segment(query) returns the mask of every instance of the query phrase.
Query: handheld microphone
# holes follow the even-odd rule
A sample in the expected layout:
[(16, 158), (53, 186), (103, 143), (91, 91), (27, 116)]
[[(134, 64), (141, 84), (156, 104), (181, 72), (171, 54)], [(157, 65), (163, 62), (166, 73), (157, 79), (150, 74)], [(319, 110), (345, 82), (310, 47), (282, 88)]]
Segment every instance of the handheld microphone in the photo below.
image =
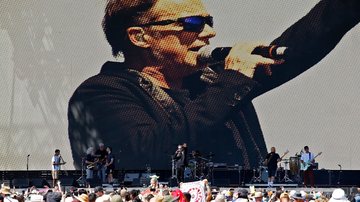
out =
[[(222, 61), (226, 58), (229, 53), (231, 49), (231, 47), (219, 47), (203, 46), (198, 52), (198, 57), (199, 61), (206, 63), (210, 63)], [(260, 55), (264, 57), (270, 58), (273, 59), (287, 59), (291, 53), (290, 49), (287, 47), (280, 46), (274, 45), (270, 45), (272, 46), (261, 46), (255, 47), (251, 54)]]

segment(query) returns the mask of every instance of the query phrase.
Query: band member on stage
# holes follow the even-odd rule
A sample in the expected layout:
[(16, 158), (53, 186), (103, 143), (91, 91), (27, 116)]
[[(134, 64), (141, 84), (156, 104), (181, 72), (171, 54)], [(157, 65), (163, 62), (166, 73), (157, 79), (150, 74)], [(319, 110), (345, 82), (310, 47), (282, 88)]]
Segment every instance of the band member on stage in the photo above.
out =
[(111, 147), (108, 147), (106, 148), (107, 154), (105, 168), (106, 166), (107, 181), (108, 183), (112, 183), (113, 181), (113, 173), (115, 166), (115, 158), (113, 154), (112, 153), (112, 149)]
[(314, 181), (313, 164), (315, 163), (314, 154), (309, 151), (309, 147), (307, 146), (305, 146), (304, 149), (304, 151), (301, 156), (301, 164), (302, 164), (304, 168), (307, 164), (310, 165), (309, 167), (304, 169), (303, 172), (304, 184), (305, 188), (307, 186), (309, 181), (312, 188), (314, 187)]
[(271, 147), (271, 152), (267, 154), (266, 159), (264, 164), (267, 166), (268, 170), (268, 186), (271, 187), (273, 186), (273, 181), (274, 183), (275, 176), (277, 169), (277, 163), (282, 160), (281, 159), (278, 153), (276, 153), (276, 151), (275, 147)]
[(52, 158), (52, 172), (53, 186), (54, 188), (57, 183), (58, 182), (61, 168), (61, 165), (64, 165), (65, 163), (60, 154), (60, 150), (56, 148), (54, 156)]
[(185, 143), (181, 145), (178, 145), (178, 148), (175, 153), (173, 159), (174, 157), (176, 169), (177, 180), (179, 182), (177, 183), (184, 182), (184, 173), (185, 167), (187, 164), (186, 160), (187, 150), (187, 144)]
[(97, 174), (99, 179), (101, 179), (104, 184), (106, 181), (106, 166), (105, 168), (107, 152), (104, 144), (103, 143), (99, 143), (99, 149), (95, 152), (95, 156), (96, 156), (98, 160), (97, 167), (98, 172)]
[(85, 162), (86, 168), (86, 178), (87, 188), (90, 184), (91, 185), (93, 179), (94, 169), (97, 165), (96, 166), (97, 161), (95, 161), (95, 152), (93, 147), (90, 147), (87, 149)]

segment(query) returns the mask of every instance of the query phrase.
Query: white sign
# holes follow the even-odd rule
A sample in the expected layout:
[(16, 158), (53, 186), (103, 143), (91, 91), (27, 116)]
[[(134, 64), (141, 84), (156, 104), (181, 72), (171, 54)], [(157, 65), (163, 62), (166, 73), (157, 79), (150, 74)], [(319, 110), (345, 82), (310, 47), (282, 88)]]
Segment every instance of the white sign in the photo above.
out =
[(203, 181), (195, 181), (197, 182), (193, 182), (183, 183), (181, 184), (180, 189), (182, 192), (186, 192), (190, 193), (191, 197), (191, 198), (190, 202), (204, 202), (206, 201), (206, 197), (204, 189), (205, 185)]

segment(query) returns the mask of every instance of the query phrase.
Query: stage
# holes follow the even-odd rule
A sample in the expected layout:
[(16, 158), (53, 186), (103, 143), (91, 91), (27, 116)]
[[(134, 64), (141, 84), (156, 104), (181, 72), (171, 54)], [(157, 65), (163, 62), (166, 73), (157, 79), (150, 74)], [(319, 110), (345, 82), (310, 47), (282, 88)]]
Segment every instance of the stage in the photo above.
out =
[[(254, 170), (245, 170), (223, 167), (225, 168), (213, 168), (212, 173), (206, 176), (212, 186), (219, 187), (248, 187), (251, 185), (258, 187), (267, 187), (266, 177), (266, 173), (255, 172), (255, 179), (254, 176)], [(118, 186), (135, 187), (146, 187), (149, 182), (149, 176), (155, 174), (160, 176), (159, 181), (167, 184), (173, 187), (176, 183), (176, 179), (172, 178), (171, 171), (169, 170), (115, 170), (114, 175), (115, 182)], [(351, 187), (360, 185), (360, 170), (314, 170), (315, 180), (315, 187), (327, 188), (330, 187)], [(22, 170), (20, 171), (0, 171), (0, 183), (5, 183), (9, 185), (21, 188), (28, 187), (29, 184), (41, 187), (45, 184), (51, 181), (51, 170), (31, 170), (27, 171)], [(61, 181), (64, 186), (83, 186), (83, 182), (85, 178), (85, 173), (80, 170), (63, 170), (60, 177)], [(289, 174), (289, 180), (284, 180), (284, 173), (279, 173), (275, 186), (279, 186), (292, 188), (303, 187), (301, 175), (299, 176)], [(184, 181), (195, 181), (199, 179), (188, 176)], [(93, 185), (103, 185), (99, 182), (94, 180)]]

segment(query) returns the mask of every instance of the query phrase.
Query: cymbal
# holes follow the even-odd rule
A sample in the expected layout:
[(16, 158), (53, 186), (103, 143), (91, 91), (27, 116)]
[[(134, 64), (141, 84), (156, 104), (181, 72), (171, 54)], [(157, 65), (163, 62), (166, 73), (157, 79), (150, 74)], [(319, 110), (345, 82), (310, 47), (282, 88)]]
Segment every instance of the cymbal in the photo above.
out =
[(211, 161), (208, 159), (203, 157), (199, 157), (199, 159), (206, 161)]

